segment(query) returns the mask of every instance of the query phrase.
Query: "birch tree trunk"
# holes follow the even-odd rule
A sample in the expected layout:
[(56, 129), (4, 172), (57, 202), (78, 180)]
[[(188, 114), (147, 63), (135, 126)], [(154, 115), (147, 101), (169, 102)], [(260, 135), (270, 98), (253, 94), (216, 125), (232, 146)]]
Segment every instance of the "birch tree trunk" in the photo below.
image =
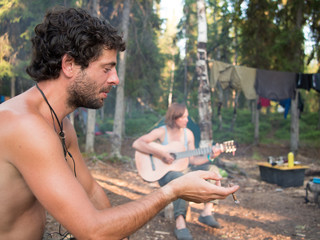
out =
[(15, 96), (16, 95), (15, 90), (15, 86), (16, 78), (14, 75), (13, 78), (12, 76), (10, 80), (11, 84), (11, 93), (10, 94), (11, 98)]
[[(95, 131), (96, 115), (96, 110), (94, 109), (88, 109), (87, 120), (86, 136), (86, 140), (85, 151), (90, 153), (94, 152)], [(100, 0), (93, 0), (89, 2), (89, 9), (91, 6), (91, 11), (94, 16), (99, 16), (100, 14)]]
[(173, 92), (174, 78), (175, 65), (174, 58), (174, 53), (172, 53), (172, 63), (171, 68), (170, 81), (170, 85), (168, 99), (168, 107), (170, 107), (172, 103)]
[(95, 132), (96, 113), (96, 110), (92, 109), (88, 109), (87, 120), (86, 136), (86, 140), (85, 151), (90, 153), (94, 152), (94, 148)]
[(197, 0), (197, 7), (198, 29), (198, 40), (197, 61), (196, 65), (197, 77), (199, 82), (198, 97), (199, 125), (200, 126), (201, 136), (200, 147), (204, 147), (212, 145), (212, 124), (211, 117), (212, 119), (211, 98), (211, 94), (207, 68), (207, 53), (206, 49), (207, 39), (207, 26), (206, 13), (205, 0)]
[[(121, 158), (121, 153), (122, 137), (125, 131), (125, 116), (124, 118), (125, 112), (125, 98), (124, 94), (125, 80), (126, 58), (126, 51), (120, 52), (119, 57), (119, 63), (118, 76), (120, 81), (118, 87), (117, 86), (116, 102), (115, 115), (114, 120), (113, 131), (112, 150), (111, 155), (116, 157)], [(131, 9), (131, 0), (125, 0), (124, 5), (122, 21), (123, 38), (126, 42), (128, 35), (129, 20), (129, 16)]]

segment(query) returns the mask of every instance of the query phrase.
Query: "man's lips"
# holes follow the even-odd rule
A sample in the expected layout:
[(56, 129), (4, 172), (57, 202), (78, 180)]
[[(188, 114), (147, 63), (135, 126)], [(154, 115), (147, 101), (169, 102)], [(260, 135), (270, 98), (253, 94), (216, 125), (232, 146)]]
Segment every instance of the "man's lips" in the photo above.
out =
[(104, 97), (105, 99), (112, 88), (112, 86), (108, 86), (107, 88), (102, 89), (101, 93), (102, 93)]

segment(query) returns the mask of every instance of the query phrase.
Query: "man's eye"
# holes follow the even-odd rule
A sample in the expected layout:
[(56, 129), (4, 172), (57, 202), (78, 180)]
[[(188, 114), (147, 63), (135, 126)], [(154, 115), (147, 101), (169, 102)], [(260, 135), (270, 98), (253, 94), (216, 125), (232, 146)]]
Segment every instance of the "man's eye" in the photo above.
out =
[(105, 70), (106, 74), (107, 73), (111, 71), (111, 69), (107, 68)]

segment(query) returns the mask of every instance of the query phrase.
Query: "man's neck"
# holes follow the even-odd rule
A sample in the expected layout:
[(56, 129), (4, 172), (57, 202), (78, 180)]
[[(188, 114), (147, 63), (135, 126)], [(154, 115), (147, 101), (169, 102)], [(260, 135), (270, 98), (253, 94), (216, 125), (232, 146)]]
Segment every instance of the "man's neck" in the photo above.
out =
[(60, 82), (54, 82), (59, 80), (51, 80), (49, 81), (38, 82), (38, 90), (35, 86), (35, 91), (37, 91), (39, 95), (42, 107), (48, 109), (52, 108), (60, 122), (64, 119), (67, 115), (75, 110), (67, 105), (67, 94), (66, 87), (59, 83)]

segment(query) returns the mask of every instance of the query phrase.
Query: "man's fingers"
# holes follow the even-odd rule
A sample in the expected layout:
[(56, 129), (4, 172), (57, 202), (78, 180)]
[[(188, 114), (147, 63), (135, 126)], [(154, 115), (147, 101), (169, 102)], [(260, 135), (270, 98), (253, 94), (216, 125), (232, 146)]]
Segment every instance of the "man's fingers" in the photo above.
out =
[(223, 178), (222, 177), (219, 173), (216, 173), (212, 171), (198, 171), (201, 173), (201, 177), (206, 180), (214, 180), (219, 181)]

